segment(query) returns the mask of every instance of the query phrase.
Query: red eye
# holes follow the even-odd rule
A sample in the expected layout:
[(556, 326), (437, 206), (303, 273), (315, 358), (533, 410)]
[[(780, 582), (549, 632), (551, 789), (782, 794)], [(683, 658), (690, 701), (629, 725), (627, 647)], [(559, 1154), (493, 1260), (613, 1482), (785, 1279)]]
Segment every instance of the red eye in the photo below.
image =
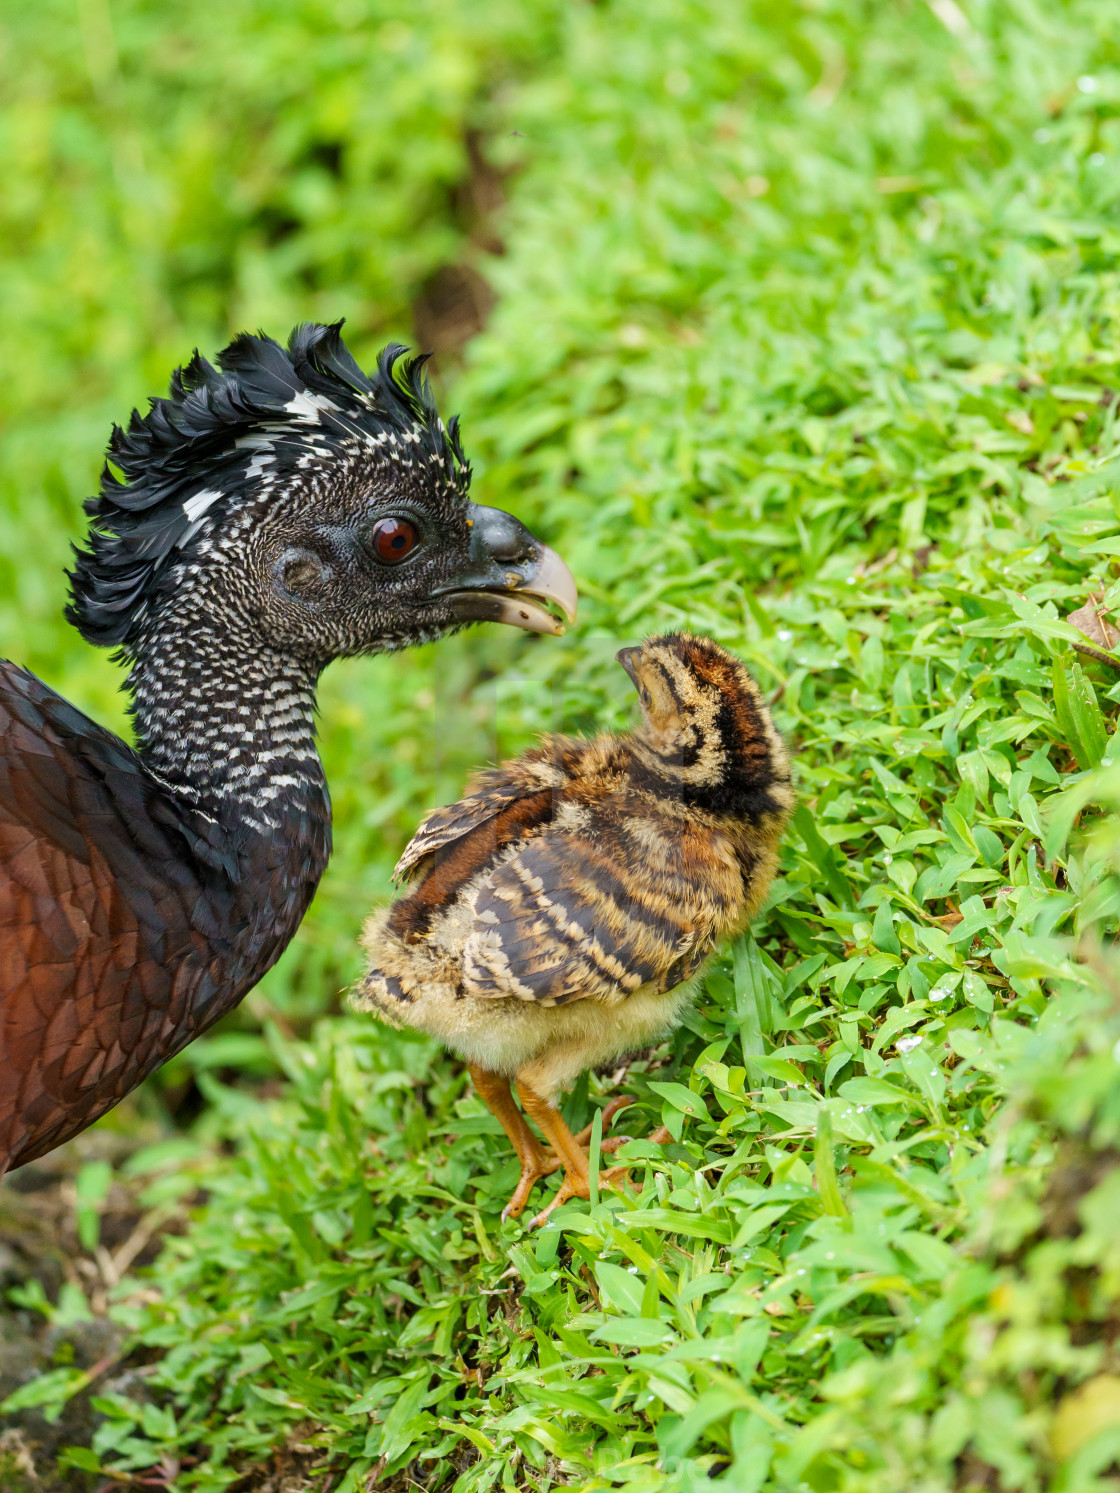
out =
[(416, 545), (418, 538), (416, 530), (412, 524), (405, 520), (397, 518), (384, 518), (377, 521), (371, 532), (370, 543), (376, 555), (383, 563), (394, 565), (405, 559)]

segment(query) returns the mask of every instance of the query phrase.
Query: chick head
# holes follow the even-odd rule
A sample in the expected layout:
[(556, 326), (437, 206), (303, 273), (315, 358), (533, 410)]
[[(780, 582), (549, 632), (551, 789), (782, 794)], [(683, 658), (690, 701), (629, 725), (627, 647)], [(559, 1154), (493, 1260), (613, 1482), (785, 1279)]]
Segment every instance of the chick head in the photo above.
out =
[(634, 753), (645, 769), (677, 786), (687, 799), (752, 776), (759, 770), (767, 777), (777, 765), (776, 754), (785, 767), (785, 755), (758, 689), (741, 662), (711, 639), (680, 632), (653, 637), (636, 646), (620, 650), (616, 657), (638, 690), (643, 722), (632, 735)]

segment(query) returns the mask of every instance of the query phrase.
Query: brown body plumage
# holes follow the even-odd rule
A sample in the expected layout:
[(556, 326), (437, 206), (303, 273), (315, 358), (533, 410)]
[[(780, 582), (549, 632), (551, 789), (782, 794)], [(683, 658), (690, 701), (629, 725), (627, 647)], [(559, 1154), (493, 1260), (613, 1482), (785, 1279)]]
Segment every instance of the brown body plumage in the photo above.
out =
[[(428, 815), (397, 865), (397, 874), (417, 877), (416, 890), (369, 920), (362, 939), (372, 961), (354, 1001), (397, 1026), (412, 1026), (437, 1037), (469, 1064), (479, 1091), (500, 1120), (522, 1160), (523, 1178), (506, 1212), (520, 1213), (535, 1179), (563, 1163), (568, 1174), (557, 1198), (587, 1194), (587, 1159), (555, 1109), (557, 1096), (588, 1068), (659, 1037), (677, 1023), (691, 999), (695, 976), (718, 944), (743, 926), (763, 901), (774, 871), (778, 841), (793, 802), (788, 759), (761, 695), (740, 661), (709, 640), (681, 634), (655, 638), (618, 654), (641, 698), (643, 721), (634, 733), (585, 741), (553, 736), (521, 758), (477, 775), (463, 801)], [(554, 1157), (543, 1154), (509, 1095), (512, 1078), (527, 1111), (553, 1144)]]

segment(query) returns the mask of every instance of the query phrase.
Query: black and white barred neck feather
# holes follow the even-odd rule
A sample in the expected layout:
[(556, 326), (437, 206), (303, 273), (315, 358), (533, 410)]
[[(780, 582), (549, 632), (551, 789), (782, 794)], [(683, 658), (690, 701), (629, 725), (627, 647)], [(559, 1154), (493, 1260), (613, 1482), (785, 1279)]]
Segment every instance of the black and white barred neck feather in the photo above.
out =
[(128, 429), (114, 428), (98, 494), (84, 505), (92, 520), (88, 550), (76, 549), (67, 617), (90, 643), (117, 648), (131, 660), (156, 602), (175, 586), (177, 577), (249, 496), (339, 451), (379, 448), (402, 465), (427, 467), (452, 507), (466, 506), (470, 477), (455, 418), (443, 426), (424, 371), (427, 354), (401, 360), (406, 348), (392, 343), (381, 352), (374, 374), (363, 373), (342, 341), (339, 324), (302, 324), (293, 331), (286, 349), (267, 335), (239, 334), (219, 356), (217, 369), (198, 353), (172, 376), (169, 398), (153, 398), (147, 416), (134, 411)]

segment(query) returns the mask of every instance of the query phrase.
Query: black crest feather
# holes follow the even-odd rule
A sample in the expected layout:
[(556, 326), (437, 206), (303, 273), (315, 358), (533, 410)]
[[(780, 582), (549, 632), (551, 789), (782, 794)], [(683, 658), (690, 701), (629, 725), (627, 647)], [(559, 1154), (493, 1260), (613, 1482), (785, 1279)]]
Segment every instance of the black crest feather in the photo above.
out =
[(133, 411), (127, 430), (114, 426), (97, 496), (84, 504), (92, 520), (86, 549), (76, 548), (67, 617), (92, 644), (117, 647), (130, 657), (153, 603), (171, 585), (175, 565), (189, 560), (201, 541), (219, 528), (229, 509), (252, 490), (255, 462), (267, 461), (270, 478), (283, 478), (310, 448), (326, 457), (332, 446), (385, 434), (410, 435), (411, 455), (438, 465), (465, 503), (471, 473), (460, 444), (457, 419), (442, 425), (424, 370), (427, 355), (404, 357), (408, 349), (397, 343), (382, 349), (373, 374), (362, 372), (343, 342), (339, 324), (304, 323), (293, 330), (286, 349), (267, 335), (239, 334), (217, 357), (217, 368), (196, 351), (190, 362), (172, 374), (168, 398), (152, 398), (148, 415)]

